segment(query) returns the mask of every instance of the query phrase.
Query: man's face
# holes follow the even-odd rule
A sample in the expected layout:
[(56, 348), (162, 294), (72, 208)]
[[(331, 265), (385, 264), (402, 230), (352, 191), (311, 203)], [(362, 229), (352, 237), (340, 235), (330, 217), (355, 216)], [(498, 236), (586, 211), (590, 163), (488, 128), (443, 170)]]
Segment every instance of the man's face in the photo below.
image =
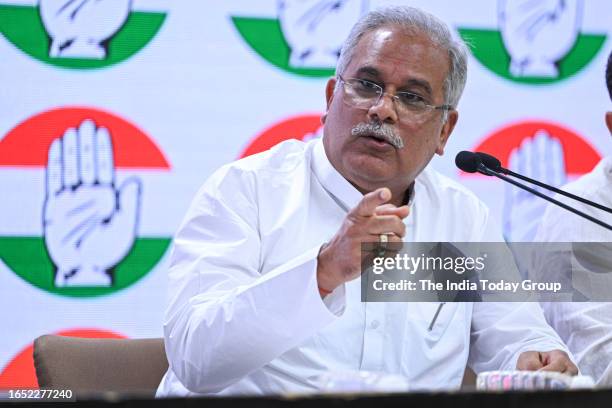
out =
[[(371, 191), (384, 186), (396, 191), (404, 191), (427, 164), (435, 153), (441, 154), (458, 116), (457, 111), (449, 111), (448, 122), (442, 123), (442, 110), (430, 110), (417, 119), (409, 115), (398, 115), (397, 103), (388, 96), (383, 96), (378, 103), (370, 108), (357, 108), (344, 102), (345, 91), (342, 86), (334, 92), (337, 79), (330, 79), (327, 85), (327, 112), (324, 118), (324, 142), (326, 153), (332, 164), (341, 174), (362, 192)], [(448, 72), (450, 60), (447, 52), (438, 48), (423, 34), (407, 34), (397, 27), (389, 26), (366, 33), (360, 40), (355, 49), (350, 63), (342, 74), (343, 79), (360, 78), (381, 85), (386, 93), (394, 94), (399, 91), (410, 92), (422, 96), (429, 104), (436, 105), (444, 104), (443, 84)], [(404, 147), (399, 149), (368, 136), (353, 136), (352, 131), (359, 123), (377, 123), (389, 125), (403, 141)]]

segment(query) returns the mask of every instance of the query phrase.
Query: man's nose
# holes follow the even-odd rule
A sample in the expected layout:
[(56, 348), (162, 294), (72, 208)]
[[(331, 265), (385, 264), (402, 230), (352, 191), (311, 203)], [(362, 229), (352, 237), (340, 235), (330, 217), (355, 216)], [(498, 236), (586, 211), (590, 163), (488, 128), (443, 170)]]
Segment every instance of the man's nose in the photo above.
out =
[(394, 98), (391, 94), (387, 93), (383, 93), (375, 104), (372, 105), (368, 111), (369, 118), (382, 122), (391, 123), (395, 123), (398, 121), (398, 117), (397, 112), (395, 106)]

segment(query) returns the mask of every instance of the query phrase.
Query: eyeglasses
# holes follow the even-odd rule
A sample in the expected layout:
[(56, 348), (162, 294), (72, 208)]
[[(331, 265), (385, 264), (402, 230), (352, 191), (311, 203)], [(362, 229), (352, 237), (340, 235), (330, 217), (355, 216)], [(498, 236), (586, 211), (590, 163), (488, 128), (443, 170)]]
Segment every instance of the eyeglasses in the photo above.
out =
[(367, 109), (378, 104), (383, 95), (387, 95), (391, 97), (394, 103), (398, 116), (405, 117), (412, 119), (421, 119), (428, 113), (435, 110), (449, 111), (453, 109), (452, 105), (445, 104), (437, 106), (429, 104), (424, 98), (414, 93), (402, 91), (394, 94), (386, 93), (382, 87), (375, 83), (364, 79), (352, 78), (346, 80), (339, 75), (338, 77), (344, 88), (344, 101), (348, 104), (358, 108)]

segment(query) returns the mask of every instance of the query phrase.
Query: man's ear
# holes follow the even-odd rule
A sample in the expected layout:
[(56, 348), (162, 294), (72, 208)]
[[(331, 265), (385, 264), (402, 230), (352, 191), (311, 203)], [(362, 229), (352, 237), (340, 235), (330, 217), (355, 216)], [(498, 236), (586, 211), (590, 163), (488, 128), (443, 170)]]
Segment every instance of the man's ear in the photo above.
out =
[(336, 85), (336, 81), (335, 77), (333, 77), (328, 80), (326, 87), (326, 110), (325, 114), (322, 115), (321, 119), (321, 123), (324, 125), (327, 117), (327, 113), (333, 100), (335, 87)]
[(454, 110), (449, 110), (447, 120), (443, 125), (440, 134), (437, 147), (435, 152), (439, 155), (444, 155), (444, 148), (458, 120), (458, 111)]
[(328, 111), (333, 100), (335, 87), (337, 81), (335, 77), (333, 77), (328, 80), (326, 87), (326, 105)]
[(609, 130), (611, 135), (612, 135), (612, 111), (610, 111), (606, 113), (606, 117), (605, 118), (606, 124)]

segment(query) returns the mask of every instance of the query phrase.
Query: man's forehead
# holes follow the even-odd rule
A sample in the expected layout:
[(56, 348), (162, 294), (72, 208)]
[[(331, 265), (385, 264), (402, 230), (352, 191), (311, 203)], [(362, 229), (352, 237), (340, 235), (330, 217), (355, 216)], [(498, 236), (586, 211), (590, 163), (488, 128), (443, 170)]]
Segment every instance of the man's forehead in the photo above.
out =
[[(351, 75), (365, 74), (375, 79), (390, 80), (384, 77), (389, 74), (395, 76), (395, 80), (402, 84), (410, 84), (415, 78), (421, 81), (430, 82), (435, 82), (436, 78), (443, 81), (446, 77), (450, 62), (447, 52), (433, 42), (427, 34), (416, 30), (408, 30), (395, 26), (376, 28), (364, 34), (356, 45), (355, 50), (347, 69)], [(446, 65), (439, 63), (444, 60), (449, 61)], [(390, 72), (389, 67), (393, 67)]]
[(409, 58), (409, 54), (418, 54), (421, 56), (438, 56), (447, 52), (431, 39), (429, 35), (422, 31), (417, 29), (410, 29), (397, 26), (384, 26), (364, 33), (357, 43), (350, 62), (352, 62), (357, 59), (378, 58), (380, 59), (385, 58), (401, 60)]
[(395, 30), (390, 27), (384, 27), (384, 26), (377, 29), (368, 32), (363, 35), (358, 44), (361, 43), (369, 43), (370, 46), (376, 46), (381, 47), (385, 42), (392, 41), (399, 41), (398, 37), (394, 34)]

